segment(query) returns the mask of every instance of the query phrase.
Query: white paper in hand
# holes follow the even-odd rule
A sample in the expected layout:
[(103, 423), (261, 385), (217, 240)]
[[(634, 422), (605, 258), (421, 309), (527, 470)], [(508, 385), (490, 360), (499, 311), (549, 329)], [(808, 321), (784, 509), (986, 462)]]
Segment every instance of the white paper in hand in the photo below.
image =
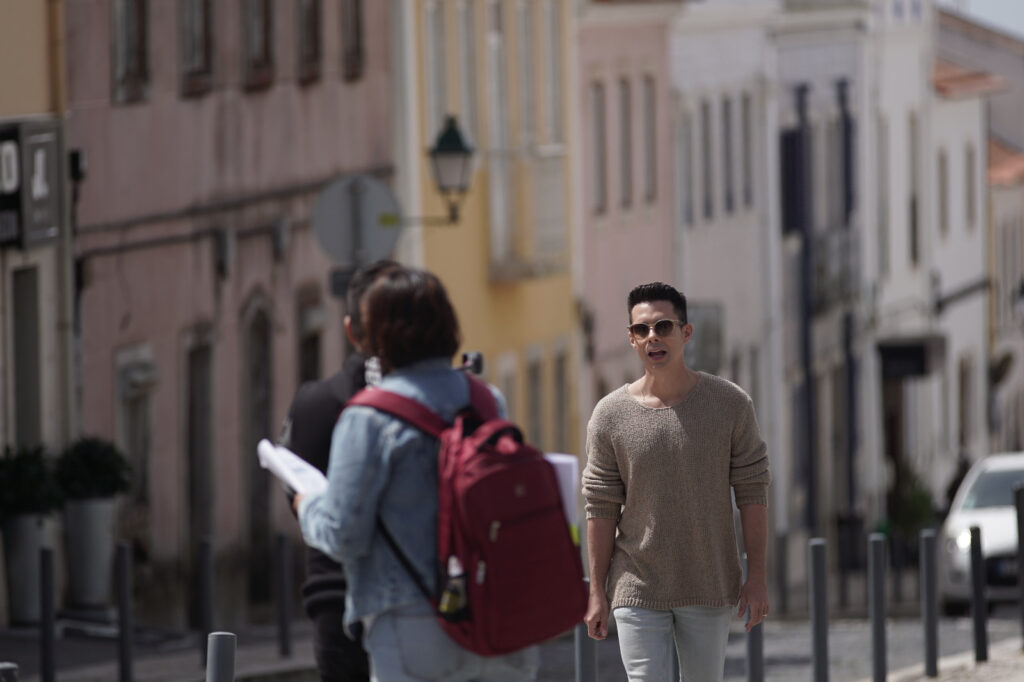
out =
[(323, 493), (327, 487), (327, 480), (323, 473), (288, 449), (282, 446), (276, 445), (265, 439), (260, 439), (257, 448), (257, 453), (260, 465), (270, 471), (284, 483), (298, 494), (305, 495)]

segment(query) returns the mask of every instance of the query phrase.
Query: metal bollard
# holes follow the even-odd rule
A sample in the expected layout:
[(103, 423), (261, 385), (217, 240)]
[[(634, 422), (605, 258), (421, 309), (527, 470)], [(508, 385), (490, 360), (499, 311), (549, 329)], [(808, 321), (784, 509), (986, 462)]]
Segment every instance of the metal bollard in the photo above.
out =
[[(763, 622), (747, 632), (747, 642), (746, 646), (747, 656), (747, 682), (764, 682), (764, 657), (763, 640), (764, 632)], [(744, 553), (742, 559), (744, 580), (747, 576), (748, 566), (746, 553)]]
[(1024, 486), (1018, 484), (1014, 489), (1014, 496), (1017, 518), (1018, 547), (1017, 562), (1018, 604), (1020, 611), (1020, 619), (1022, 631), (1022, 637), (1024, 637), (1024, 562), (1022, 559), (1020, 547), (1024, 545), (1024, 510)]
[(0, 662), (0, 682), (18, 682), (18, 673), (19, 669), (16, 663), (10, 662)]
[(208, 534), (200, 540), (198, 563), (200, 598), (199, 608), (202, 633), (200, 640), (200, 649), (201, 665), (205, 667), (208, 663), (207, 657), (209, 648), (206, 644), (213, 629), (213, 589), (214, 577), (212, 539)]
[(812, 626), (812, 639), (813, 681), (818, 682), (825, 682), (829, 679), (828, 660), (828, 593), (825, 561), (826, 541), (821, 538), (814, 538), (809, 541), (810, 582), (809, 592)]
[(938, 656), (938, 625), (936, 571), (936, 529), (923, 529), (920, 534), (920, 562), (921, 608), (924, 636), (925, 673), (927, 677), (934, 678), (938, 676), (937, 660)]
[(589, 637), (586, 624), (581, 622), (574, 629), (575, 677), (575, 682), (597, 682), (597, 653), (596, 646), (597, 642)]
[(886, 643), (886, 627), (885, 623), (886, 611), (885, 583), (886, 561), (886, 537), (880, 533), (872, 533), (869, 538), (869, 612), (871, 624), (873, 657), (872, 664), (873, 678), (874, 682), (885, 682), (887, 666)]
[(754, 627), (747, 635), (747, 678), (748, 682), (764, 682), (765, 678), (764, 655), (764, 640), (763, 623)]
[(40, 599), (41, 611), (40, 678), (41, 682), (55, 682), (55, 645), (54, 579), (53, 556), (53, 549), (48, 547), (43, 547), (40, 551), (40, 578), (41, 582)]
[[(596, 641), (590, 638), (587, 631), (587, 626), (585, 622), (580, 622), (574, 629), (575, 682), (597, 682), (598, 671)], [(585, 591), (589, 594), (590, 582), (588, 578), (584, 578)]]
[(116, 571), (118, 608), (119, 676), (120, 682), (131, 682), (133, 678), (133, 632), (131, 546), (126, 542), (122, 542), (118, 544), (116, 556)]
[(975, 661), (983, 662), (988, 660), (987, 628), (987, 615), (988, 607), (985, 595), (985, 575), (981, 544), (981, 532), (979, 526), (971, 526), (970, 531), (971, 542), (970, 551), (971, 579), (972, 589), (971, 598), (975, 648)]
[(787, 614), (789, 610), (788, 593), (787, 556), (788, 558), (788, 539), (786, 533), (777, 533), (775, 543), (776, 573), (776, 589), (778, 600), (778, 612), (781, 614)]
[(277, 538), (278, 572), (278, 632), (279, 652), (281, 657), (286, 658), (292, 656), (292, 647), (290, 625), (292, 616), (291, 599), (291, 584), (292, 580), (291, 557), (287, 537), (282, 533), (278, 533)]
[(234, 682), (234, 668), (236, 645), (236, 635), (229, 632), (213, 632), (208, 635), (207, 641), (206, 672), (206, 682)]

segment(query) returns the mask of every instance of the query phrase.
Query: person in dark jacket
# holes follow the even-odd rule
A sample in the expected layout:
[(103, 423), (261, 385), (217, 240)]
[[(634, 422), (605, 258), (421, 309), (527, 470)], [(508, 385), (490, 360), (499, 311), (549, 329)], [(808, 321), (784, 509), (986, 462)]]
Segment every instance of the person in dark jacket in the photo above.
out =
[[(307, 546), (306, 579), (302, 587), (304, 607), (314, 624), (314, 652), (322, 682), (364, 682), (370, 679), (368, 657), (360, 642), (350, 638), (343, 628), (344, 613), (347, 584), (342, 566), (318, 550)], [(350, 398), (367, 384), (367, 365), (364, 356), (355, 351), (346, 358), (340, 370), (327, 379), (302, 384), (294, 397), (282, 432), (281, 443), (326, 474), (328, 464), (332, 434), (340, 413)], [(361, 348), (364, 334), (360, 312), (360, 303), (363, 295), (372, 283), (383, 273), (399, 265), (393, 261), (381, 260), (358, 270), (351, 280), (346, 298), (348, 313), (344, 321), (346, 334), (357, 350)]]

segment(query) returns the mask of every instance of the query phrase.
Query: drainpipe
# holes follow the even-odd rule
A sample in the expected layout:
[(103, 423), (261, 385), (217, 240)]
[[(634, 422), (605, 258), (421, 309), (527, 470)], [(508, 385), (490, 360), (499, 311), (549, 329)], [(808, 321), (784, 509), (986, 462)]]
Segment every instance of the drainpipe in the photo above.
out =
[(801, 137), (801, 150), (802, 156), (800, 186), (804, 188), (803, 197), (803, 210), (800, 218), (802, 239), (801, 260), (801, 323), (800, 328), (802, 365), (804, 377), (805, 449), (805, 482), (806, 492), (805, 523), (812, 536), (819, 536), (819, 525), (817, 497), (817, 468), (816, 464), (817, 418), (815, 398), (816, 391), (813, 361), (813, 278), (814, 244), (813, 213), (812, 136), (807, 114), (807, 101), (810, 88), (806, 83), (795, 88), (796, 111)]
[[(69, 201), (68, 182), (70, 175), (66, 130), (68, 101), (67, 102), (65, 31), (63, 4), (60, 0), (50, 0), (47, 4), (47, 19), (49, 50), (50, 105), (59, 123), (58, 162), (61, 166), (59, 190), (61, 194), (61, 228), (57, 249), (58, 265), (59, 309), (57, 313), (60, 388), (64, 428), (57, 436), (61, 441), (61, 447), (69, 443), (78, 435), (80, 427), (79, 401), (76, 388), (78, 384), (77, 337), (73, 228), (75, 199)], [(73, 190), (77, 199), (77, 182)]]

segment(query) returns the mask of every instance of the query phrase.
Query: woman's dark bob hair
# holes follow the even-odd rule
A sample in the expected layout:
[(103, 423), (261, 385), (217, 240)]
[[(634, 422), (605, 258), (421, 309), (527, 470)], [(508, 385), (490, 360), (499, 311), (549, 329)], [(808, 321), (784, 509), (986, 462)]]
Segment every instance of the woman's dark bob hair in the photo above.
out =
[(381, 274), (367, 290), (362, 302), (367, 354), (379, 357), (384, 372), (400, 368), (424, 359), (439, 357), (450, 358), (455, 354), (461, 343), (459, 324), (454, 309), (440, 280), (433, 274), (424, 270), (398, 266)]

